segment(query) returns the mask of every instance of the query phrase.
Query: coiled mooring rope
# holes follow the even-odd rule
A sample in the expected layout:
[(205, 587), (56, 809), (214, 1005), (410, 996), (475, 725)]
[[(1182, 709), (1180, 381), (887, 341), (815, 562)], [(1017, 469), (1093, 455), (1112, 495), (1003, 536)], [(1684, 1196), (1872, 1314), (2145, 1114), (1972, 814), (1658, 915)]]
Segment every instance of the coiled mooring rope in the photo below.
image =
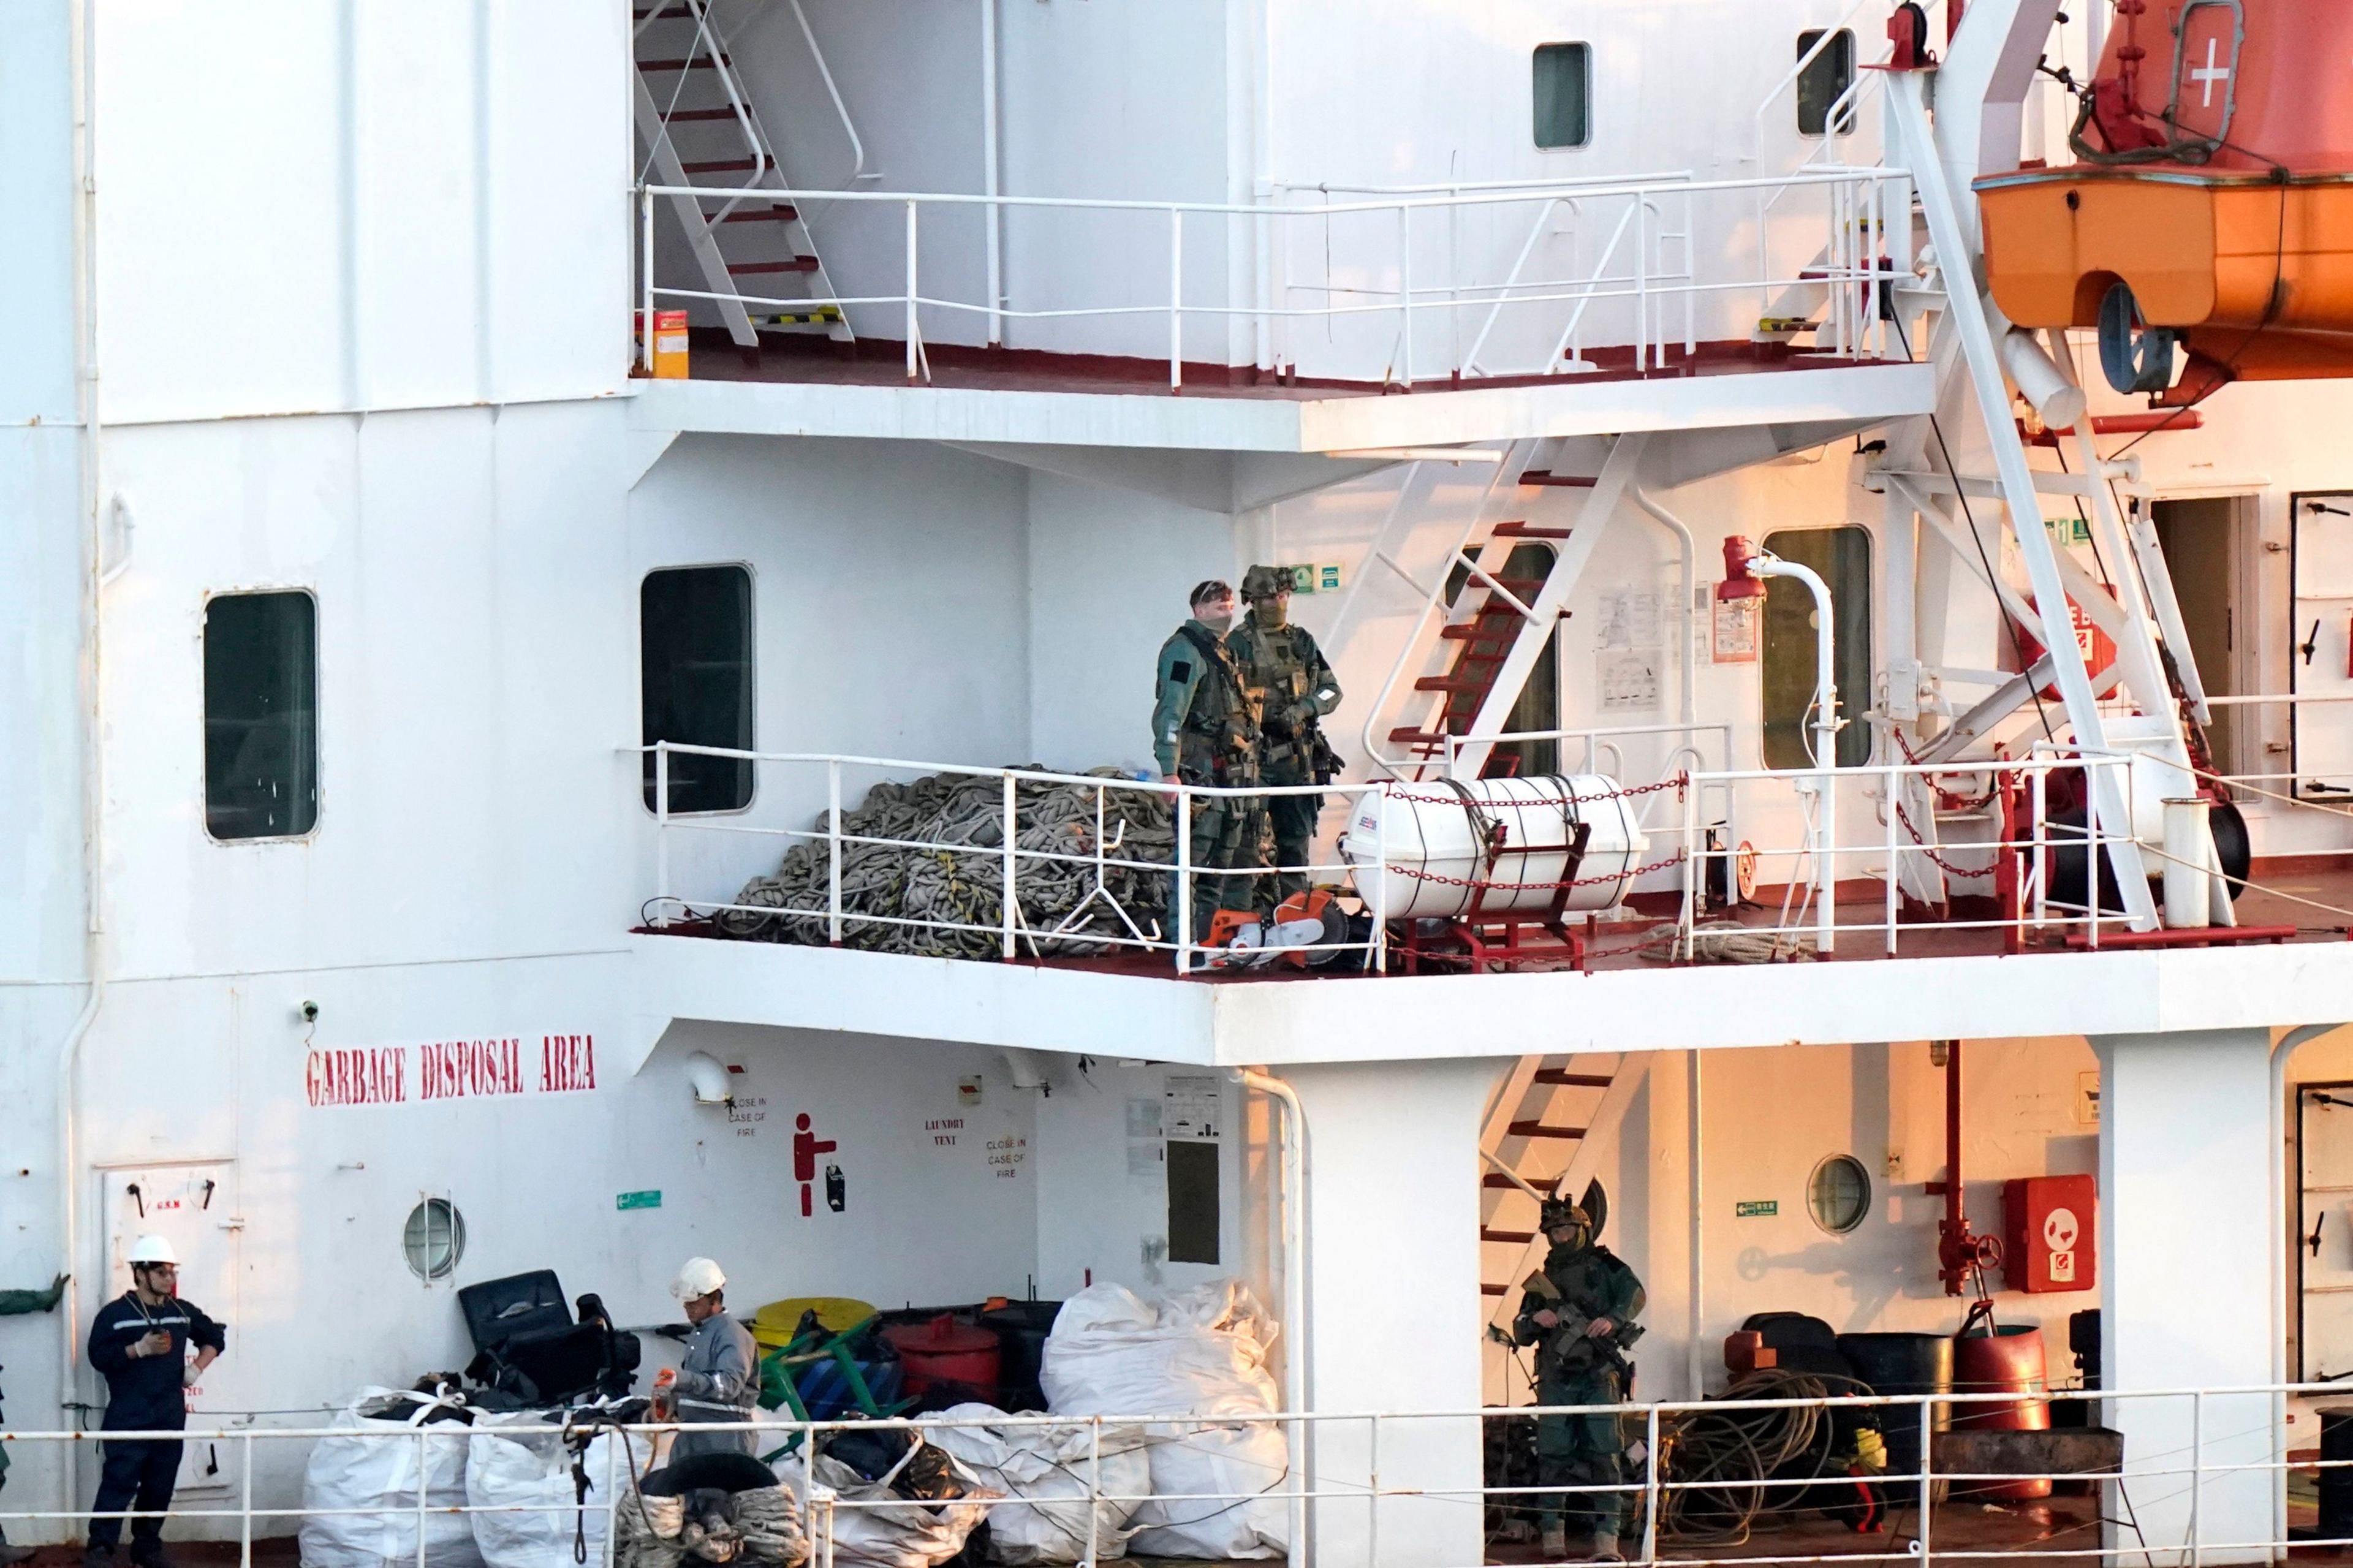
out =
[[(943, 773), (876, 785), (840, 822), (842, 944), (862, 950), (943, 957), (982, 958), (1000, 951), (1003, 919), (1003, 782), (997, 777)], [(1113, 939), (1155, 938), (1166, 900), (1168, 874), (1131, 862), (1168, 864), (1174, 853), (1172, 797), (1146, 789), (1022, 781), (1016, 792), (1016, 926), (1026, 952), (1076, 956), (1106, 951)], [(757, 910), (724, 909), (712, 917), (719, 932), (733, 938), (820, 945), (829, 941), (830, 881), (825, 813), (811, 826), (816, 838), (786, 851), (775, 873), (748, 882), (733, 901)], [(1114, 770), (1093, 770), (1088, 776), (1109, 781), (1125, 777)], [(1096, 857), (1099, 795), (1103, 854)]]

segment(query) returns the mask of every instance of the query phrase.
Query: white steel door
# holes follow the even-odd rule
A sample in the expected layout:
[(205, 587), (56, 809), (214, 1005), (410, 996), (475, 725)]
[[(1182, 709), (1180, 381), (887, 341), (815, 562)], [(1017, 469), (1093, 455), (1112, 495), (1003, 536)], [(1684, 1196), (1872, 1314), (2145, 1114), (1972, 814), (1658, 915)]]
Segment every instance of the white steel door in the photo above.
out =
[[(2353, 698), (2353, 493), (2299, 494), (2294, 503), (2292, 627), (2290, 633), (2291, 689), (2299, 697)], [(2293, 767), (2297, 795), (2306, 798), (2340, 798), (2353, 795), (2353, 700), (2345, 702), (2299, 703), (2293, 709)]]
[[(251, 1424), (237, 1339), (236, 1283), (241, 1221), (233, 1218), (233, 1165), (225, 1162), (107, 1171), (105, 1176), (109, 1280), (93, 1294), (101, 1301), (112, 1300), (132, 1285), (127, 1253), (140, 1236), (155, 1235), (169, 1240), (180, 1260), (178, 1294), (228, 1327), (230, 1347), (188, 1392), (191, 1427), (204, 1429)], [(185, 1451), (177, 1484), (180, 1495), (224, 1494), (239, 1484), (242, 1444), (191, 1439)]]

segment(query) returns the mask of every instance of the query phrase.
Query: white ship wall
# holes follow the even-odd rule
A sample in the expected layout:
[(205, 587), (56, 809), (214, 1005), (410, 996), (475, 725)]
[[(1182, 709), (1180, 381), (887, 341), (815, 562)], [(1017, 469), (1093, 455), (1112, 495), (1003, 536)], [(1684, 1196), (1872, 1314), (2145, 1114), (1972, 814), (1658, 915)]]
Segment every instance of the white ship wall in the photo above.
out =
[(99, 11), (99, 308), (104, 326), (103, 407), (110, 422), (607, 395), (617, 392), (627, 356), (627, 7), (538, 0), (481, 7), (442, 0), (420, 6), (271, 5)]

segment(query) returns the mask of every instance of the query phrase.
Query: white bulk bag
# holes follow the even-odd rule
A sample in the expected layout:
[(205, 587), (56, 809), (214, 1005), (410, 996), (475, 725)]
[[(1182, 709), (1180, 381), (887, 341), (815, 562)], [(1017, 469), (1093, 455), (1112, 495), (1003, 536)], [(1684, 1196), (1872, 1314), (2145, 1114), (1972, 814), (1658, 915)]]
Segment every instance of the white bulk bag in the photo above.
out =
[[(413, 1568), (418, 1558), (420, 1467), (426, 1511), (422, 1521), (427, 1560), (432, 1568), (482, 1568), (469, 1515), (446, 1511), (465, 1506), (470, 1427), (455, 1422), (427, 1424), (427, 1417), (439, 1410), (461, 1407), (454, 1401), (396, 1390), (367, 1387), (348, 1402), (332, 1425), (340, 1435), (320, 1439), (311, 1450), (305, 1470), (303, 1501), (306, 1510), (364, 1510), (367, 1511), (304, 1516), (298, 1536), (302, 1568)], [(399, 1405), (412, 1401), (419, 1407), (398, 1419), (368, 1413)]]
[[(1056, 1415), (1245, 1416), (1272, 1414), (1278, 1391), (1263, 1363), (1276, 1330), (1245, 1286), (1230, 1279), (1146, 1299), (1112, 1283), (1090, 1287), (1064, 1303), (1044, 1348), (1040, 1382)], [(1166, 1421), (1146, 1426), (1151, 1492), (1192, 1500), (1148, 1502), (1134, 1516), (1132, 1551), (1139, 1555), (1215, 1560), (1281, 1556), (1289, 1549), (1289, 1445), (1282, 1426), (1271, 1422), (1205, 1425)]]
[(468, 1503), (476, 1510), (518, 1510), (522, 1511), (477, 1511), (470, 1515), (474, 1541), (486, 1568), (575, 1568), (576, 1534), (585, 1533), (587, 1564), (600, 1565), (614, 1498), (628, 1499), (632, 1485), (631, 1454), (638, 1475), (651, 1467), (651, 1442), (639, 1436), (626, 1451), (614, 1442), (614, 1434), (600, 1431), (589, 1442), (581, 1458), (590, 1487), (583, 1501), (573, 1477), (573, 1455), (559, 1426), (536, 1425), (500, 1426), (500, 1436), (474, 1437), (465, 1477)]
[[(1024, 1425), (945, 1426), (945, 1421), (1006, 1422), (1007, 1413), (984, 1404), (954, 1405), (924, 1422), (924, 1438), (955, 1457), (984, 1483), (1018, 1500), (996, 1504), (989, 1512), (991, 1557), (997, 1563), (1015, 1565), (1078, 1563), (1085, 1560), (1090, 1543), (1088, 1513), (1090, 1493), (1103, 1495), (1094, 1507), (1092, 1543), (1099, 1558), (1124, 1557), (1138, 1501), (1150, 1489), (1149, 1466), (1142, 1427), (1105, 1423), (1098, 1439), (1088, 1429)], [(1092, 1459), (1099, 1445), (1101, 1479), (1095, 1481)]]
[(962, 1552), (968, 1537), (988, 1514), (991, 1502), (1001, 1494), (981, 1486), (958, 1463), (955, 1467), (970, 1489), (966, 1497), (940, 1503), (900, 1499), (886, 1487), (870, 1482), (852, 1468), (820, 1453), (815, 1463), (813, 1489), (797, 1452), (780, 1458), (772, 1468), (793, 1496), (810, 1498), (809, 1530), (818, 1557), (824, 1557), (823, 1532), (829, 1518), (832, 1534), (832, 1560), (838, 1568), (932, 1568)]

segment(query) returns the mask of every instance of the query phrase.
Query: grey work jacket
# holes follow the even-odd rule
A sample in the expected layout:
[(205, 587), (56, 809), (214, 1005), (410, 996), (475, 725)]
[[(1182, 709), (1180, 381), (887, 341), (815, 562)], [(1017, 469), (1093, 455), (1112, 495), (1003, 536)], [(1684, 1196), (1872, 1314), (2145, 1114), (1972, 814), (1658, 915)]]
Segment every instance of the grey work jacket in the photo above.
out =
[[(684, 1424), (744, 1422), (754, 1415), (758, 1383), (756, 1345), (750, 1331), (723, 1311), (705, 1320), (691, 1337), (672, 1389), (680, 1423)], [(701, 1454), (725, 1452), (754, 1453), (754, 1433), (747, 1431), (680, 1434), (672, 1450), (673, 1460)]]

